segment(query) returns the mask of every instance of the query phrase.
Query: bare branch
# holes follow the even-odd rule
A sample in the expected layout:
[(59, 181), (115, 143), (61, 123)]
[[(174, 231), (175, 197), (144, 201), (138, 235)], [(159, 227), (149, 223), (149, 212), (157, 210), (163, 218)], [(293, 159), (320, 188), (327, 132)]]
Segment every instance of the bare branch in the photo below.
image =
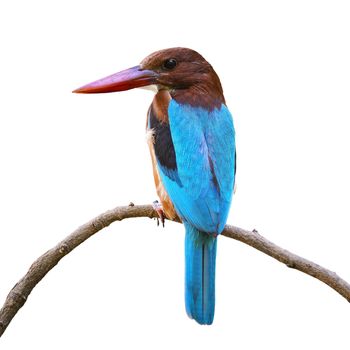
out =
[[(144, 205), (134, 206), (131, 202), (129, 206), (117, 207), (98, 216), (80, 227), (51, 249), (38, 258), (31, 266), (26, 274), (12, 289), (8, 295), (3, 306), (0, 311), (0, 337), (5, 331), (7, 327), (20, 308), (23, 306), (32, 290), (57, 263), (66, 255), (90, 237), (115, 221), (120, 221), (127, 218), (143, 217), (156, 218), (157, 214), (151, 205)], [(350, 285), (335, 273), (321, 266), (288, 251), (267, 240), (256, 231), (248, 231), (237, 227), (226, 225), (222, 235), (242, 242), (270, 256), (292, 268), (299, 270), (327, 284), (350, 302)]]

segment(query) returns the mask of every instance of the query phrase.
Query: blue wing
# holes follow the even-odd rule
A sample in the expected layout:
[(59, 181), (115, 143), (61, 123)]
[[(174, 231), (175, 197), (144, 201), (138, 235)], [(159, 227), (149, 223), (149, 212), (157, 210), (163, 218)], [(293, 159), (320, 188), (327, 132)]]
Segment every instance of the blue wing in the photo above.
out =
[(178, 104), (175, 100), (171, 100), (168, 109), (170, 131), (176, 158), (176, 168), (170, 171), (158, 161), (159, 172), (164, 186), (178, 213), (183, 219), (202, 231), (216, 233), (221, 233), (226, 223), (233, 191), (235, 171), (235, 133), (231, 114), (224, 104), (220, 108), (209, 111), (204, 108)]

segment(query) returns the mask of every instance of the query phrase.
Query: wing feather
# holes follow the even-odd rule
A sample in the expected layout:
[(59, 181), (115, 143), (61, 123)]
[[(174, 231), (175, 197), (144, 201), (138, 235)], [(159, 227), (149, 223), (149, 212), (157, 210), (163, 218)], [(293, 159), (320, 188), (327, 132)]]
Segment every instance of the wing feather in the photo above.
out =
[(192, 224), (200, 230), (207, 232), (220, 233), (226, 222), (231, 201), (234, 184), (235, 152), (235, 137), (232, 117), (226, 106), (222, 105), (220, 109), (209, 111), (203, 108), (178, 104), (175, 100), (171, 100), (168, 109), (169, 125), (176, 158), (176, 169), (171, 170), (176, 173), (176, 177), (172, 172), (169, 177), (169, 169), (158, 161), (159, 172), (163, 183), (179, 215), (186, 221)]

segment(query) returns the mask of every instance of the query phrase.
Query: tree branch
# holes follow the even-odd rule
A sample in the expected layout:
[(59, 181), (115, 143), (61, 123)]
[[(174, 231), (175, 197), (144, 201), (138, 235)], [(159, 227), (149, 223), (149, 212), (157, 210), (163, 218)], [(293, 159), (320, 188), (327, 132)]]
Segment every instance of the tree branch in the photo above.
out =
[[(5, 331), (7, 327), (20, 308), (23, 306), (32, 290), (57, 263), (66, 255), (90, 237), (107, 226), (116, 221), (120, 221), (127, 218), (144, 217), (157, 218), (157, 214), (151, 205), (144, 205), (134, 206), (131, 202), (129, 206), (117, 207), (98, 216), (80, 227), (51, 249), (38, 258), (31, 266), (25, 276), (20, 279), (12, 289), (8, 295), (3, 306), (0, 311), (0, 337)], [(323, 282), (332, 288), (350, 302), (350, 284), (341, 278), (335, 273), (321, 266), (288, 251), (274, 244), (262, 236), (256, 230), (248, 231), (234, 226), (226, 225), (222, 235), (242, 242), (268, 255), (292, 268), (299, 270)]]

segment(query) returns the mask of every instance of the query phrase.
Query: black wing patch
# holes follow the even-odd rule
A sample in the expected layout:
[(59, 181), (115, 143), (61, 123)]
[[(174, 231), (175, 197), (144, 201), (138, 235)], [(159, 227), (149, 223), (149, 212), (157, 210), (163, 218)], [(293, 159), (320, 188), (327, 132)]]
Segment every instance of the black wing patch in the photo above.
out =
[(154, 149), (157, 160), (162, 167), (163, 172), (171, 179), (177, 182), (182, 186), (182, 185), (177, 173), (177, 168), (176, 155), (171, 135), (170, 127), (168, 123), (158, 119), (155, 114), (152, 105), (149, 111), (149, 127), (153, 130), (154, 140)]

